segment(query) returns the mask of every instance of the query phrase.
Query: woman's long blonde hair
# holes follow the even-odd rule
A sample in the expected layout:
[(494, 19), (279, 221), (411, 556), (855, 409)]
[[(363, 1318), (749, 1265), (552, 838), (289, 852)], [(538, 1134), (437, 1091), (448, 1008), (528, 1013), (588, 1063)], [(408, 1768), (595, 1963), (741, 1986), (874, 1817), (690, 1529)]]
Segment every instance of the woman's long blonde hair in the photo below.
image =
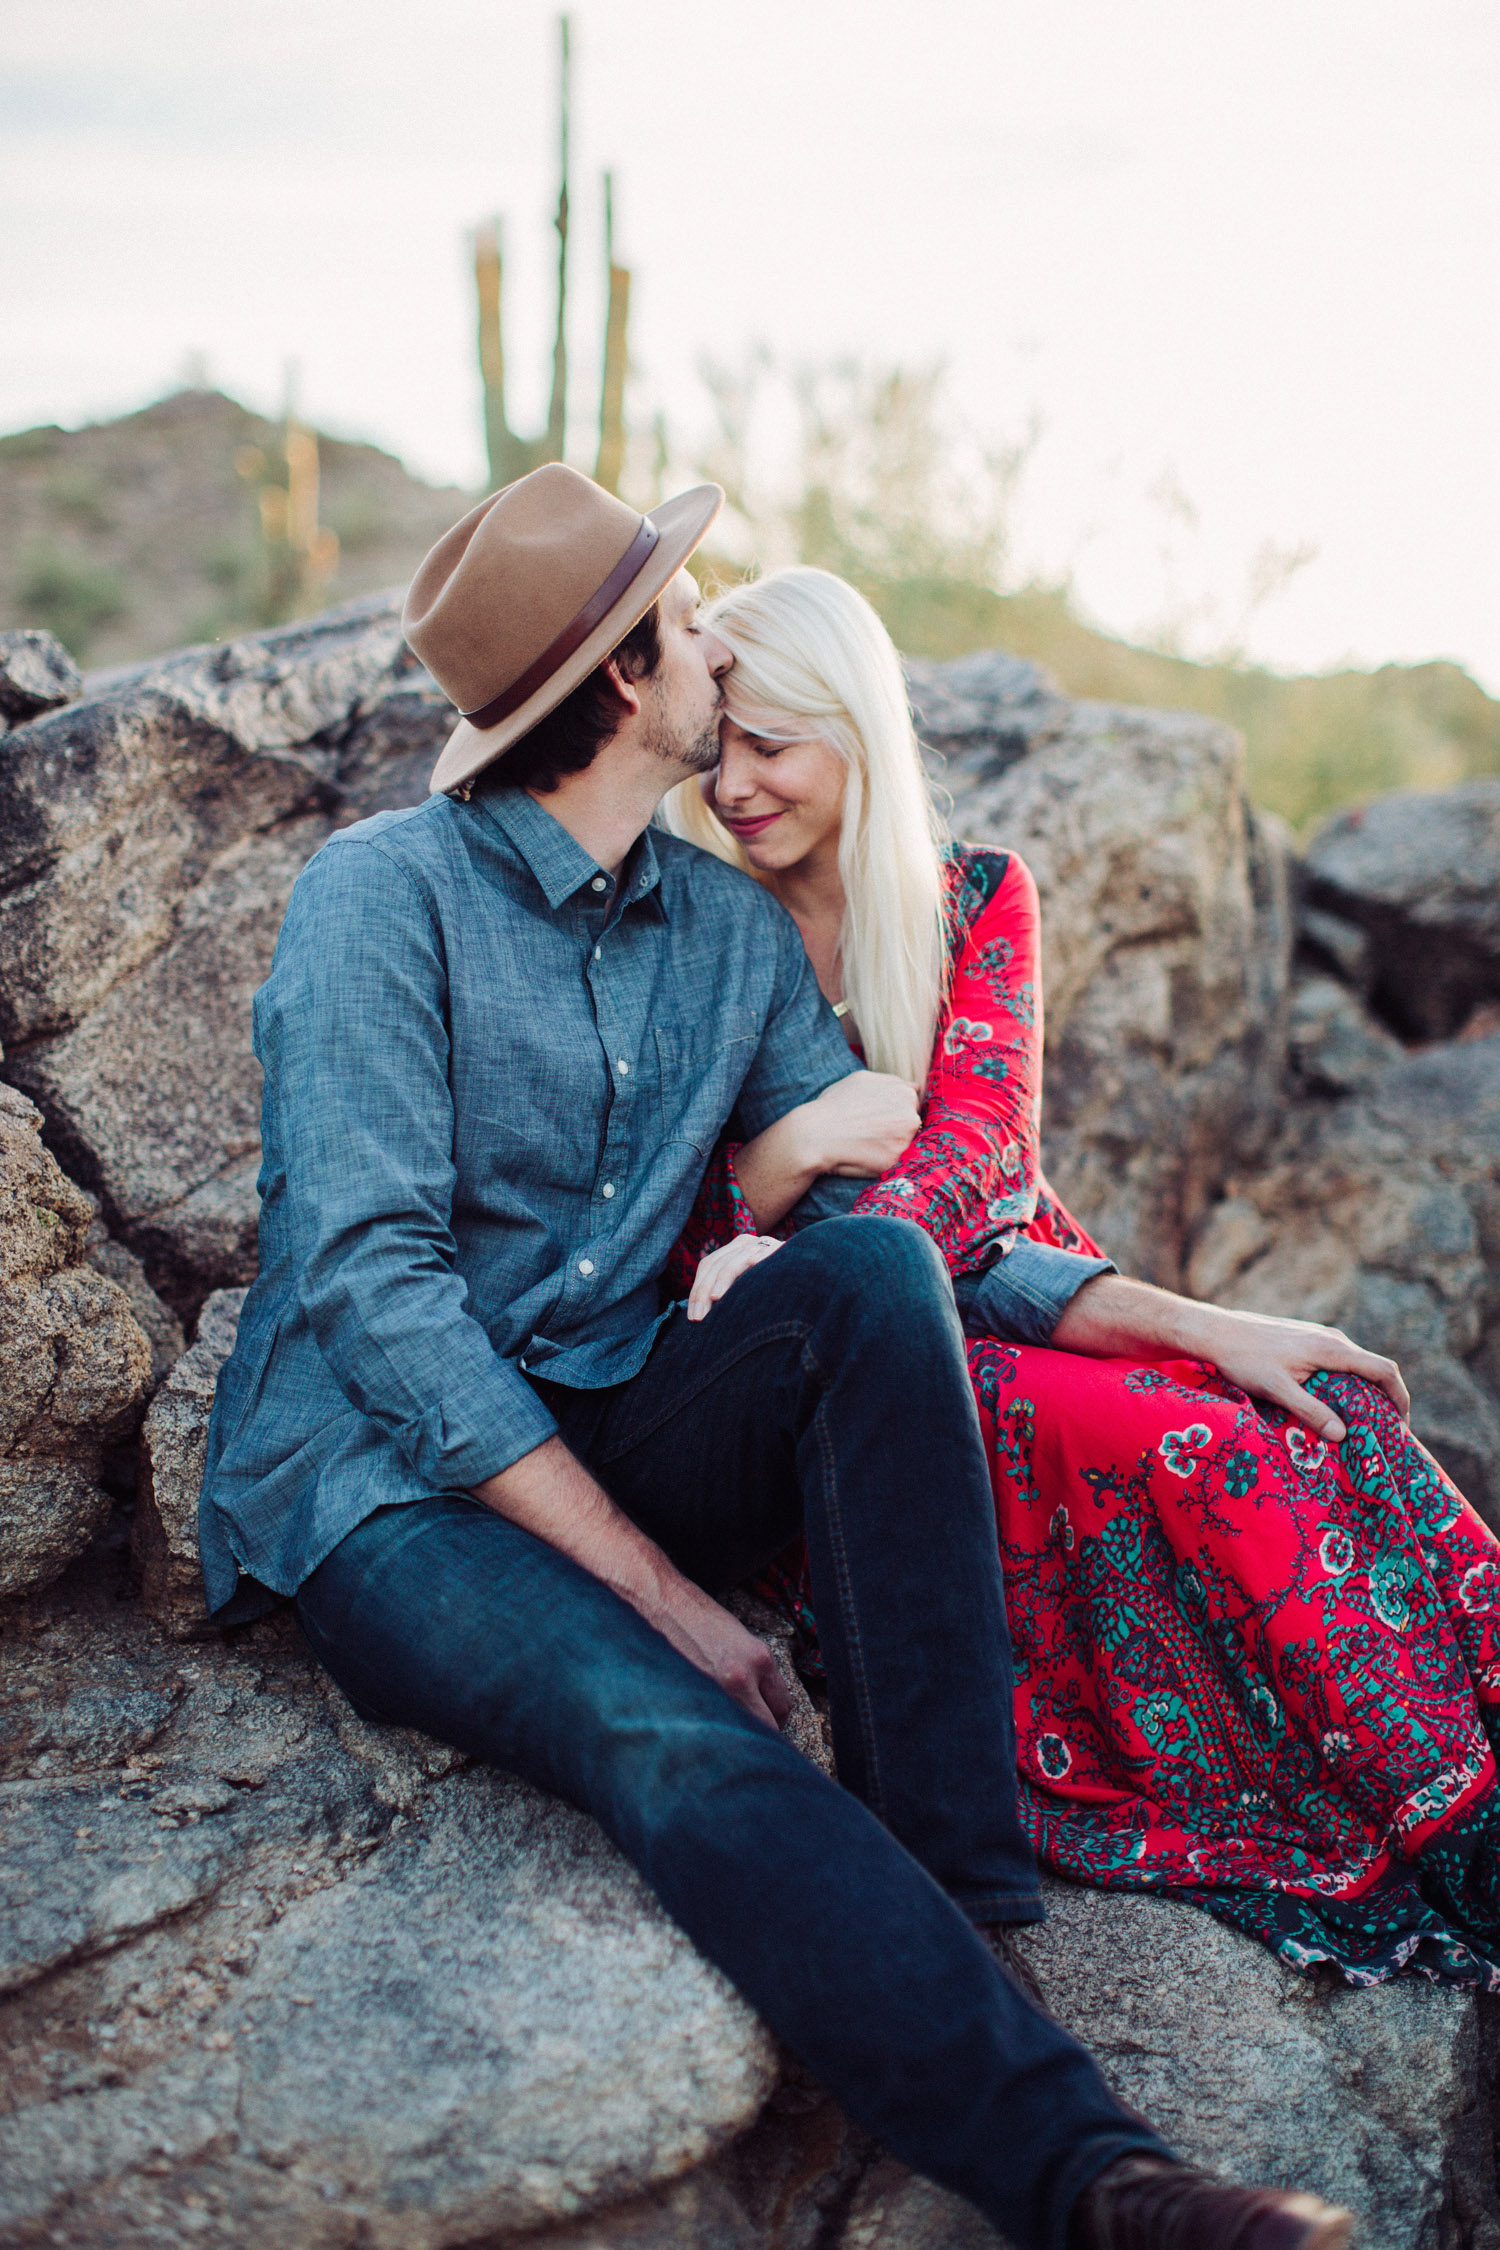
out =
[[(840, 939), (843, 986), (870, 1066), (925, 1086), (946, 976), (939, 824), (924, 774), (896, 651), (876, 612), (852, 586), (822, 569), (791, 566), (739, 587), (712, 604), (706, 621), (735, 654), (726, 684), (726, 712), (749, 733), (788, 741), (815, 735), (833, 746), (847, 769), (838, 862), (846, 905)], [(661, 811), (668, 829), (749, 872), (746, 854), (712, 812), (695, 778), (670, 792)]]

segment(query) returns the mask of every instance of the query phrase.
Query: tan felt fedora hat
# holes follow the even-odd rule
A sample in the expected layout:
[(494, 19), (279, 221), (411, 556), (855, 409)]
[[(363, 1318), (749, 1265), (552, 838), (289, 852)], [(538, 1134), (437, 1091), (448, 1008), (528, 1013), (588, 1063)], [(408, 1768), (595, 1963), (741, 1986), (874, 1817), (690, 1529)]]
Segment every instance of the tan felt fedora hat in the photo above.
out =
[(479, 772), (519, 740), (594, 670), (650, 608), (710, 528), (725, 498), (717, 484), (699, 485), (644, 516), (566, 464), (546, 464), (482, 502), (439, 540), (419, 567), (408, 592), (402, 624), (409, 645), (464, 716), (443, 749), (429, 784), (434, 793), (464, 789)]

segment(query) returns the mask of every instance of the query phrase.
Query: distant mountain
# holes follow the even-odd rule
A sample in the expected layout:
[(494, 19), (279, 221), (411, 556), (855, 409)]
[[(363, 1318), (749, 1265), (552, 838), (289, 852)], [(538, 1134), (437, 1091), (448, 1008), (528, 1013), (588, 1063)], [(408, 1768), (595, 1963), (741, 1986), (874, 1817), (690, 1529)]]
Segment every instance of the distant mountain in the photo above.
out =
[[(0, 438), (0, 627), (43, 624), (58, 633), (82, 663), (105, 666), (277, 621), (289, 604), (275, 581), (255, 484), (236, 465), (258, 451), (274, 475), (282, 429), (217, 391), (185, 390), (122, 418), (73, 430), (44, 426)], [(316, 596), (319, 607), (403, 581), (433, 541), (472, 503), (472, 494), (422, 483), (386, 452), (319, 434), (319, 520), (339, 537), (337, 567)]]

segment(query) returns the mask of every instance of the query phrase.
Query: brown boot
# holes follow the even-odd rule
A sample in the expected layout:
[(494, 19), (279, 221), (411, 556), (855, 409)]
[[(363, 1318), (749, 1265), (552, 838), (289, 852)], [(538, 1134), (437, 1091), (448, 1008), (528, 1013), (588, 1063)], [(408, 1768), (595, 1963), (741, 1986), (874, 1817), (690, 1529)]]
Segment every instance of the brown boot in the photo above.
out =
[(1185, 2164), (1145, 2155), (1119, 2159), (1088, 2186), (1073, 2209), (1067, 2250), (1342, 2250), (1351, 2240), (1355, 2217), (1309, 2193), (1230, 2185)]

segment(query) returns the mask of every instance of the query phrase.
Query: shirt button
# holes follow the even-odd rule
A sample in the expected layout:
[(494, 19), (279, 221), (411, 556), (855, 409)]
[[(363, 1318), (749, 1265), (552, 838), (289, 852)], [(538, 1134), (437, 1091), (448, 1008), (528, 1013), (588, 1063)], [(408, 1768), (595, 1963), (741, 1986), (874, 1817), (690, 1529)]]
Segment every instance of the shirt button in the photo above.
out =
[(595, 1269), (593, 1261), (587, 1258), (581, 1258), (578, 1262), (578, 1271), (585, 1276), (591, 1276)]
[(611, 1199), (614, 1197), (616, 1190), (613, 1182), (605, 1182), (602, 1187), (601, 1192), (604, 1199)]
[(618, 1072), (622, 1075), (628, 1075), (630, 1066), (627, 1060), (623, 1058), (618, 1058), (617, 1065)]
[(598, 960), (602, 959), (602, 948), (597, 944), (593, 950), (593, 959)]
[(591, 889), (597, 893), (602, 892), (608, 887), (605, 877), (597, 876), (591, 882)]

